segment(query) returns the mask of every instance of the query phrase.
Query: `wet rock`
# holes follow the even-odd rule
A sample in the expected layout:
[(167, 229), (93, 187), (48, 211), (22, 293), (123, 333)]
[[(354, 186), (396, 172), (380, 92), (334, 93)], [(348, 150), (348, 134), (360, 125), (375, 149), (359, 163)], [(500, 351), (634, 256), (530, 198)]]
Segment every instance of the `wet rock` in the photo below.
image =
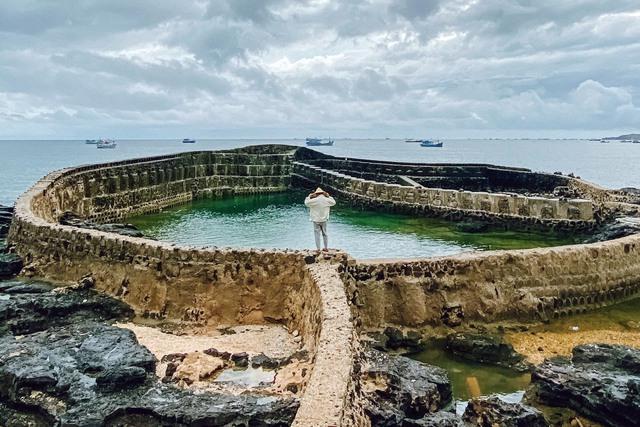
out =
[(23, 265), (23, 261), (17, 254), (4, 252), (6, 253), (0, 253), (0, 279), (5, 279), (13, 277), (20, 273), (22, 269)]
[(249, 358), (247, 353), (246, 352), (243, 352), (239, 353), (235, 353), (231, 355), (230, 359), (234, 362), (235, 366), (240, 367), (247, 367), (249, 362)]
[(63, 213), (59, 219), (59, 223), (63, 225), (67, 225), (82, 228), (92, 229), (106, 232), (115, 233), (131, 237), (144, 237), (144, 234), (133, 225), (131, 224), (112, 223), (102, 224), (84, 219), (73, 213), (68, 211)]
[(283, 361), (280, 359), (268, 357), (263, 353), (259, 354), (251, 358), (251, 367), (256, 368), (261, 367), (267, 369), (275, 369), (282, 365)]
[(599, 229), (597, 233), (585, 240), (585, 243), (591, 243), (615, 239), (638, 233), (640, 233), (640, 222), (634, 220), (630, 220), (623, 218), (606, 224)]
[(548, 427), (549, 425), (541, 412), (534, 408), (520, 403), (508, 403), (495, 396), (490, 396), (485, 398), (478, 398), (470, 400), (464, 413), (463, 418), (467, 425), (481, 427), (491, 427), (495, 426), (506, 427)]
[(127, 319), (133, 316), (133, 310), (125, 304), (108, 296), (93, 291), (83, 290), (68, 290), (64, 292), (47, 292), (47, 289), (59, 289), (40, 282), (27, 282), (15, 280), (0, 283), (0, 295), (9, 296), (0, 300), (0, 328), (0, 334), (5, 330), (17, 335), (34, 333), (55, 326), (67, 325), (74, 322), (82, 322), (111, 319)]
[(366, 399), (365, 412), (374, 426), (400, 426), (405, 418), (414, 419), (420, 419), (443, 408), (451, 402), (452, 395), (451, 387), (446, 373), (443, 369), (425, 364), (402, 356), (393, 355), (376, 350), (370, 349), (365, 351), (361, 371), (361, 384)]
[(467, 233), (479, 233), (486, 232), (489, 228), (489, 224), (484, 222), (476, 221), (465, 221), (461, 222), (457, 222), (455, 225), (456, 230), (460, 232)]
[[(90, 290), (69, 288), (64, 292), (5, 294), (0, 292), (0, 348), (0, 424), (14, 426), (52, 426), (56, 425), (101, 426), (254, 425), (289, 426), (298, 408), (298, 400), (290, 398), (283, 399), (253, 395), (238, 396), (181, 390), (172, 385), (160, 383), (155, 376), (156, 359), (146, 348), (140, 345), (131, 331), (109, 325), (104, 319), (125, 319), (132, 314), (131, 309), (120, 302)], [(1, 283), (3, 289), (19, 286), (20, 282)]]
[(571, 359), (561, 357), (550, 359), (535, 368), (532, 375), (532, 391), (536, 398), (543, 404), (570, 408), (583, 415), (606, 426), (617, 427), (636, 425), (640, 417), (640, 350), (620, 345), (596, 344), (589, 344), (574, 347)]
[(440, 411), (420, 419), (411, 419), (407, 418), (403, 420), (402, 427), (468, 427), (462, 420), (461, 417), (453, 413), (444, 411)]
[(218, 357), (224, 360), (229, 360), (231, 359), (231, 355), (232, 354), (227, 351), (220, 351), (214, 348), (210, 348), (206, 350), (204, 350), (204, 354), (208, 354), (210, 356)]
[(471, 333), (455, 333), (447, 336), (446, 340), (445, 349), (449, 352), (459, 357), (476, 362), (511, 368), (523, 372), (529, 370), (529, 366), (524, 361), (524, 357), (515, 351), (511, 345), (505, 342), (502, 338), (485, 334)]
[(96, 380), (96, 385), (102, 389), (116, 391), (134, 387), (143, 384), (147, 378), (147, 371), (143, 368), (135, 366), (127, 366), (123, 367), (112, 367), (105, 370), (97, 375)]
[(418, 332), (412, 331), (408, 331), (405, 335), (400, 329), (392, 327), (386, 327), (383, 334), (387, 337), (386, 343), (386, 347), (393, 350), (401, 348), (406, 348), (412, 350), (420, 350), (424, 348), (422, 341), (422, 336)]
[(464, 312), (461, 304), (457, 303), (450, 303), (442, 307), (441, 315), (441, 319), (444, 324), (452, 327), (459, 326), (462, 322), (464, 318)]

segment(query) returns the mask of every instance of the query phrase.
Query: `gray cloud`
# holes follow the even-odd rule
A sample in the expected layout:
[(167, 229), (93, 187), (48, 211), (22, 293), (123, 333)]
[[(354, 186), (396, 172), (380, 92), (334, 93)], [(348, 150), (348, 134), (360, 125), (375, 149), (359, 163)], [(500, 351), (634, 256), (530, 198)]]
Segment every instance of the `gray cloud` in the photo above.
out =
[(607, 2), (596, 0), (553, 1), (509, 0), (353, 0), (345, 1), (315, 0), (156, 0), (126, 1), (25, 0), (4, 2), (0, 7), (0, 138), (62, 135), (84, 137), (95, 128), (114, 135), (135, 137), (184, 134), (225, 136), (214, 130), (222, 129), (230, 135), (260, 137), (267, 128), (271, 135), (302, 135), (324, 129), (345, 135), (411, 135), (423, 132), (460, 136), (474, 135), (477, 130), (499, 132), (632, 130), (640, 124), (640, 5), (634, 0)]

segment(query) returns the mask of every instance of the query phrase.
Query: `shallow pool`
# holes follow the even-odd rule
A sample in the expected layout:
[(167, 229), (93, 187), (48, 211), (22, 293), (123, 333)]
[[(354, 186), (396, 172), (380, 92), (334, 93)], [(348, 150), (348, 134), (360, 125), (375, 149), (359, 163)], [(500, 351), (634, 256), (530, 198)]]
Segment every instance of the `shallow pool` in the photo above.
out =
[[(199, 200), (155, 214), (133, 217), (128, 220), (150, 237), (175, 243), (202, 246), (310, 249), (314, 247), (313, 229), (303, 202), (305, 193), (294, 191), (254, 195), (245, 195)], [(346, 250), (355, 258), (392, 258), (442, 256), (466, 251), (500, 249), (515, 249), (561, 245), (580, 242), (583, 236), (561, 237), (552, 234), (493, 230), (477, 233), (471, 233), (458, 230), (455, 223), (441, 220), (358, 209), (343, 204), (339, 203), (332, 211), (328, 227), (330, 238), (329, 247)]]

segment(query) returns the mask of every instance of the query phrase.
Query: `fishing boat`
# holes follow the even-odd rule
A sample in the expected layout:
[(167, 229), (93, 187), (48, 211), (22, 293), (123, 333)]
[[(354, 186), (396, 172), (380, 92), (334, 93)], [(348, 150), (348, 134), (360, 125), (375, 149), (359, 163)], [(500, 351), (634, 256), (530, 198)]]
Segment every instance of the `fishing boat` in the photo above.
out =
[(640, 140), (633, 140), (633, 143), (636, 144), (640, 144)]
[(335, 140), (331, 139), (313, 138), (306, 138), (306, 145), (309, 146), (333, 146), (334, 142), (334, 141)]
[(421, 147), (432, 147), (436, 148), (439, 147), (443, 147), (443, 142), (438, 140), (422, 140), (420, 144)]
[(405, 142), (410, 143), (422, 143), (423, 140), (421, 139), (406, 139)]
[(98, 143), (98, 140), (92, 139), (86, 139), (85, 142), (87, 144), (94, 144), (94, 145)]
[(106, 139), (100, 139), (97, 143), (97, 148), (100, 149), (112, 149), (116, 148), (117, 144), (114, 140)]
[(197, 141), (194, 139), (186, 138), (182, 140), (182, 143), (194, 143)]
[(601, 139), (600, 138), (600, 143), (610, 143), (611, 141), (607, 139), (603, 139), (605, 138)]

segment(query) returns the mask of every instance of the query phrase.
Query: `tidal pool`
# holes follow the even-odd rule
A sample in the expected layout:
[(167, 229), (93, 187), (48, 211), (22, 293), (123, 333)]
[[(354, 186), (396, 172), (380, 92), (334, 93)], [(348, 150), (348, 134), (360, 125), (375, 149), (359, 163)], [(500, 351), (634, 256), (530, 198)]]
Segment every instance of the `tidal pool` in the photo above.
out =
[[(191, 245), (202, 246), (309, 249), (314, 247), (313, 229), (303, 202), (306, 193), (295, 191), (254, 195), (243, 195), (197, 200), (189, 204), (167, 209), (160, 213), (137, 216), (127, 219), (146, 235), (159, 240)], [(562, 237), (553, 234), (497, 230), (490, 230), (480, 233), (471, 233), (458, 230), (455, 223), (437, 219), (412, 217), (405, 215), (358, 209), (342, 203), (338, 200), (338, 205), (333, 209), (329, 223), (330, 247), (342, 249), (359, 259), (382, 258), (402, 258), (439, 256), (475, 250), (514, 249), (554, 246), (581, 242), (583, 236)]]
[(431, 365), (438, 366), (446, 370), (451, 382), (454, 400), (467, 400), (473, 397), (484, 396), (495, 393), (499, 393), (513, 398), (515, 393), (521, 399), (522, 393), (530, 382), (530, 374), (518, 372), (510, 369), (472, 362), (453, 356), (446, 352), (440, 343), (434, 342), (424, 350), (418, 353), (407, 355), (411, 358)]
[[(569, 356), (573, 347), (588, 343), (605, 343), (626, 345), (640, 348), (640, 297), (632, 300), (578, 315), (532, 326), (524, 332), (506, 333), (506, 339), (514, 345), (515, 349), (535, 364), (541, 363), (545, 357)], [(517, 372), (510, 369), (472, 362), (452, 355), (445, 351), (441, 342), (434, 339), (424, 351), (406, 355), (411, 358), (432, 365), (438, 366), (446, 370), (452, 385), (454, 399), (465, 400), (478, 396), (484, 396), (495, 393), (502, 394), (504, 400), (512, 401), (521, 399), (530, 382), (530, 374)]]

